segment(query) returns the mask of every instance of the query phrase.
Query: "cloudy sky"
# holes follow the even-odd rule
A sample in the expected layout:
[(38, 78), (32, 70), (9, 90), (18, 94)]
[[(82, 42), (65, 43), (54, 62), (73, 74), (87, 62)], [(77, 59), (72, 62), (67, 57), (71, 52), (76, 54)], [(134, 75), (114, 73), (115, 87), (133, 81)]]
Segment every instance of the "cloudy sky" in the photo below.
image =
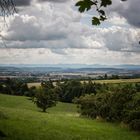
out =
[(108, 20), (103, 23), (99, 26), (91, 26), (91, 20), (92, 16), (96, 14), (94, 11), (82, 14), (78, 12), (75, 6), (76, 0), (15, 0), (17, 7), (19, 12), (13, 16), (6, 19), (6, 23), (4, 23), (2, 16), (0, 19), (0, 37), (2, 36), (0, 43), (0, 64), (67, 64), (109, 64), (107, 65), (116, 64), (140, 64), (140, 47), (139, 43), (140, 39), (140, 5), (139, 0), (127, 0), (127, 2), (121, 2), (118, 0), (113, 0), (113, 4), (107, 10)]

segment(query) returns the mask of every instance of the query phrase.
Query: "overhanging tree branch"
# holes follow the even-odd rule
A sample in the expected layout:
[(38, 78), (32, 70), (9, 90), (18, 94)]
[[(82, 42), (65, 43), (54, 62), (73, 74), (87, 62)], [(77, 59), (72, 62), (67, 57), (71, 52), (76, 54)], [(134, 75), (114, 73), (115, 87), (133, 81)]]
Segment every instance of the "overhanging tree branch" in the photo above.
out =
[(14, 0), (0, 0), (0, 15), (4, 17), (6, 16), (13, 15), (16, 11)]
[[(80, 13), (87, 11), (89, 11), (91, 9), (95, 9), (96, 13), (97, 11), (97, 16), (93, 16), (92, 19), (92, 25), (100, 25), (102, 21), (106, 20), (107, 18), (106, 13), (104, 9), (112, 4), (113, 0), (79, 0), (76, 4), (76, 6), (80, 7), (78, 8), (79, 12), (82, 12)], [(128, 1), (126, 0), (120, 0), (123, 1)]]

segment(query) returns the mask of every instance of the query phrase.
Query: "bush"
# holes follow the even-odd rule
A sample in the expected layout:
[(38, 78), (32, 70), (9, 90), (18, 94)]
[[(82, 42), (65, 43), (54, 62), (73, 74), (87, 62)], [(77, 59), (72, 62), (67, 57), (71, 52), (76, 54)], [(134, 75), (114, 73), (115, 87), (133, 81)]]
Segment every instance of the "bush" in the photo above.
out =
[(129, 125), (131, 129), (138, 131), (140, 131), (140, 119), (134, 119), (136, 120), (132, 120)]
[(95, 96), (93, 93), (92, 95), (88, 95), (80, 97), (77, 101), (78, 104), (80, 104), (80, 111), (81, 115), (82, 115), (92, 118), (96, 118), (97, 114), (98, 114), (97, 111), (97, 107), (94, 101), (95, 101)]
[(86, 95), (79, 98), (76, 103), (77, 103), (80, 109), (81, 116), (82, 115), (84, 115), (94, 119), (98, 117), (100, 117), (108, 121), (123, 122), (129, 124), (132, 129), (136, 130), (140, 130), (140, 122), (139, 124), (140, 118), (140, 93), (136, 93), (135, 87), (132, 85), (124, 85), (121, 87), (114, 87), (113, 90), (111, 90), (107, 92), (106, 93), (106, 89), (104, 93), (99, 93), (92, 95)]

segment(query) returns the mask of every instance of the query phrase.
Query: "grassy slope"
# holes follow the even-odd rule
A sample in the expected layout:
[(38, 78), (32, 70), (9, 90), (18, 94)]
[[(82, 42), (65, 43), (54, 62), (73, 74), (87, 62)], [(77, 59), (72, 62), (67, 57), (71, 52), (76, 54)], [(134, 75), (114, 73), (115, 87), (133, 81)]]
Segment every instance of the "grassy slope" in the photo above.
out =
[(4, 113), (3, 115), (0, 115), (0, 130), (2, 130), (7, 135), (6, 140), (140, 140), (140, 135), (134, 132), (131, 132), (127, 129), (121, 127), (115, 124), (106, 123), (79, 117), (78, 113), (76, 111), (76, 106), (72, 104), (61, 103), (57, 104), (57, 106), (52, 108), (48, 110), (48, 113), (43, 113), (39, 111), (33, 103), (29, 100), (27, 100), (27, 97), (21, 97), (4, 95), (0, 94), (0, 111)]

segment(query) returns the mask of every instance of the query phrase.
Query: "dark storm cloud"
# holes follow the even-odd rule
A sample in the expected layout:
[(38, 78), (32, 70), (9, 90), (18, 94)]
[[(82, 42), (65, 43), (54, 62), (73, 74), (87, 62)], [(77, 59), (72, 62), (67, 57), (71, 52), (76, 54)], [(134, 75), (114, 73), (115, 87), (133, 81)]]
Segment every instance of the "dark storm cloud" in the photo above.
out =
[(124, 17), (128, 22), (130, 24), (137, 27), (140, 27), (140, 0), (128, 0), (124, 2), (120, 2), (119, 0), (113, 0), (113, 3), (110, 10), (118, 13), (120, 15)]
[(14, 0), (15, 5), (18, 6), (26, 6), (30, 5), (30, 4), (32, 0)]
[(140, 1), (138, 0), (132, 0), (134, 1), (130, 0), (128, 2), (128, 8), (125, 9), (127, 10), (122, 11), (121, 14), (126, 18), (129, 23), (135, 26), (140, 27)]

